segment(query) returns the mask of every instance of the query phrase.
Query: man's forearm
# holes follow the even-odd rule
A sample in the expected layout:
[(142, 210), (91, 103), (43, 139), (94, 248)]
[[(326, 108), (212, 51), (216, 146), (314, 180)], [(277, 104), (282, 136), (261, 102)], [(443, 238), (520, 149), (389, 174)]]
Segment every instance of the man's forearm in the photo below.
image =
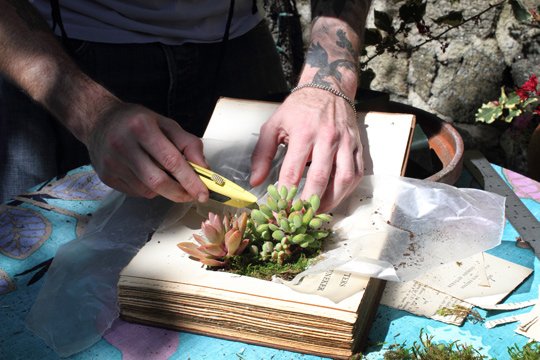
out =
[(359, 52), (362, 46), (362, 39), (366, 18), (371, 4), (371, 0), (350, 0), (330, 1), (321, 0), (312, 2), (312, 21), (311, 39), (306, 56), (306, 63), (299, 83), (311, 82), (331, 87), (341, 91), (350, 97), (354, 97), (358, 83), (358, 73), (357, 68)]
[(80, 139), (84, 141), (98, 116), (108, 104), (117, 101), (109, 92), (82, 73), (66, 53), (51, 31), (45, 21), (31, 4), (24, 0), (0, 0), (0, 68), (0, 72), (16, 84), (31, 97), (46, 108), (72, 132)]

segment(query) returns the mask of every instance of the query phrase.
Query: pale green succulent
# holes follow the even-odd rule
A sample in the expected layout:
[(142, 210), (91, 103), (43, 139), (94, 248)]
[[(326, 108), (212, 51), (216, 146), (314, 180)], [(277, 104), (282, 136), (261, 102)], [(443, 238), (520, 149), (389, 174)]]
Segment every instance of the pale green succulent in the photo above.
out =
[(276, 262), (280, 264), (284, 263), (296, 252), (300, 252), (304, 249), (321, 249), (322, 240), (328, 236), (330, 232), (324, 226), (333, 218), (328, 214), (317, 214), (320, 204), (320, 196), (314, 195), (307, 201), (295, 198), (298, 189), (294, 186), (289, 189), (282, 185), (279, 190), (273, 185), (269, 185), (267, 189), (268, 193), (266, 204), (259, 205), (259, 209), (252, 210), (248, 225), (249, 231), (248, 235), (252, 242), (251, 252), (258, 254), (261, 260)]

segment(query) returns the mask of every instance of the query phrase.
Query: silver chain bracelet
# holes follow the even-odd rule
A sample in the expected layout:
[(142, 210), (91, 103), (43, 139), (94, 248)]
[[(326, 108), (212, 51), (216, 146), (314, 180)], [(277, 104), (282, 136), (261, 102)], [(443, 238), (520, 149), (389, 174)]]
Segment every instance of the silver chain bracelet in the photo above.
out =
[(356, 109), (354, 101), (343, 93), (329, 86), (319, 84), (315, 83), (306, 83), (297, 86), (290, 91), (292, 93), (298, 90), (305, 88), (315, 88), (327, 91), (335, 95), (344, 99), (352, 108), (354, 112), (354, 113), (356, 117)]

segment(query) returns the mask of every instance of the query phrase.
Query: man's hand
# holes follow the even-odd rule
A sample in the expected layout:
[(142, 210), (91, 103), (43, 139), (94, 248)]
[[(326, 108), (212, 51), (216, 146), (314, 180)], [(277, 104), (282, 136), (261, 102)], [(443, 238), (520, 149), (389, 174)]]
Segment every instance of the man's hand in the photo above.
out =
[(256, 185), (261, 183), (269, 172), (272, 160), (280, 143), (288, 144), (286, 155), (280, 171), (279, 184), (289, 186), (299, 183), (307, 163), (311, 161), (302, 195), (303, 199), (315, 194), (321, 195), (321, 206), (319, 211), (327, 211), (333, 208), (358, 185), (363, 174), (362, 150), (357, 122), (353, 110), (345, 100), (320, 89), (305, 88), (290, 95), (271, 118), (261, 128), (260, 137), (253, 154), (251, 184)]
[(151, 198), (157, 195), (161, 195), (175, 202), (198, 201), (205, 202), (208, 198), (208, 190), (187, 162), (188, 160), (206, 167), (201, 139), (183, 130), (175, 121), (157, 114), (141, 106), (118, 102), (102, 113), (85, 142), (88, 147), (93, 166), (103, 182), (116, 189), (130, 195)]
[(269, 172), (271, 162), (280, 143), (289, 144), (279, 177), (279, 184), (288, 186), (297, 185), (302, 176), (307, 163), (311, 161), (302, 195), (304, 199), (315, 193), (322, 197), (320, 211), (327, 211), (333, 208), (357, 186), (363, 174), (362, 148), (354, 111), (345, 99), (325, 89), (333, 89), (349, 99), (354, 99), (358, 82), (357, 64), (363, 29), (370, 4), (370, 0), (312, 1), (312, 15), (314, 19), (305, 64), (299, 80), (300, 89), (289, 96), (276, 112), (262, 127), (259, 140), (252, 155), (252, 168), (251, 185), (261, 184)]

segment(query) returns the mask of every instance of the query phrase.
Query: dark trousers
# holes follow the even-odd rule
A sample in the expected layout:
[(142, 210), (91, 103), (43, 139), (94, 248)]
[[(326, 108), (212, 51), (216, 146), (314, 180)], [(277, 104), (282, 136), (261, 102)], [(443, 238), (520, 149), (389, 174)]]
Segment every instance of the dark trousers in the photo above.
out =
[[(218, 97), (222, 96), (275, 101), (279, 101), (288, 90), (274, 43), (265, 22), (261, 23), (247, 34), (224, 43), (208, 44), (186, 44), (179, 46), (170, 46), (158, 43), (142, 44), (111, 44), (69, 40), (67, 44), (75, 60), (86, 73), (124, 101), (141, 104), (161, 114), (176, 120), (186, 130), (198, 136), (203, 134)], [(90, 162), (85, 146), (79, 142), (54, 119), (13, 85), (3, 79), (0, 84), (0, 203), (32, 186), (77, 167)], [(234, 126), (233, 118), (230, 126)]]

